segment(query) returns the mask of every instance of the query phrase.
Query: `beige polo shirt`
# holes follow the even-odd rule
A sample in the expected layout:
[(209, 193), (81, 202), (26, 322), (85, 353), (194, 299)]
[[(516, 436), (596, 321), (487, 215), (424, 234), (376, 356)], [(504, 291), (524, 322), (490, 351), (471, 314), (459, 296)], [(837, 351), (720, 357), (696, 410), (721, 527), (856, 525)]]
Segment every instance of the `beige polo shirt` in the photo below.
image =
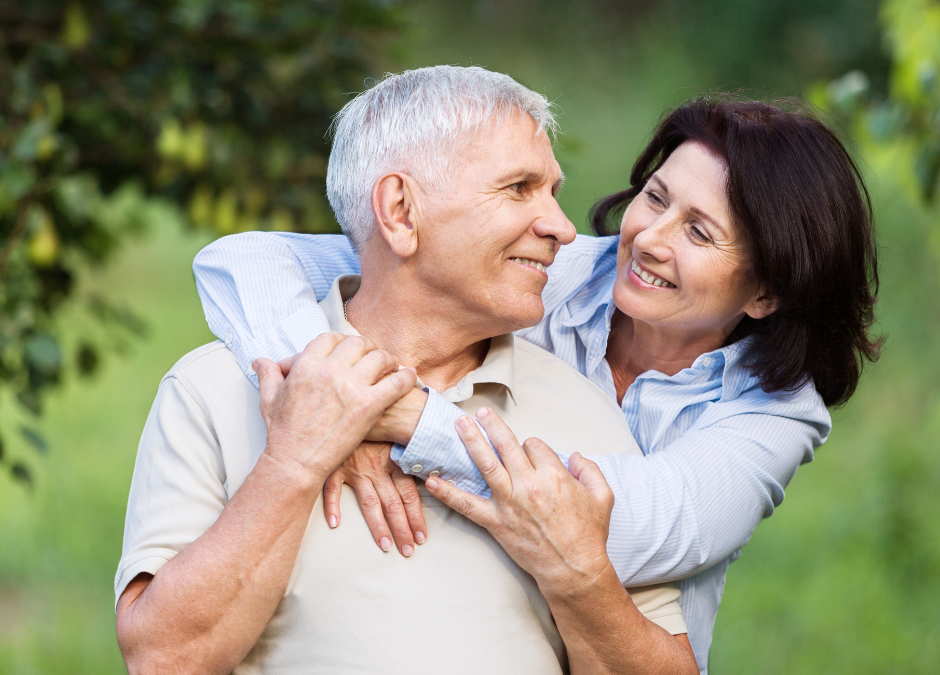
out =
[[(352, 490), (344, 485), (342, 526), (332, 531), (325, 523), (321, 499), (315, 505), (285, 596), (258, 642), (234, 674), (369, 673), (493, 673), (542, 675), (568, 671), (564, 648), (549, 609), (534, 580), (511, 560), (487, 531), (438, 502), (419, 481), (429, 538), (411, 558), (380, 551), (373, 542)], [(129, 497), (123, 551), (115, 582), (116, 598), (139, 573), (157, 574), (162, 566), (211, 527), (265, 448), (266, 429), (259, 412), (259, 395), (222, 342), (215, 342), (193, 351), (178, 362), (163, 379), (142, 435)], [(493, 339), (483, 364), (444, 395), (471, 413), (484, 404), (497, 411), (521, 439), (534, 435), (561, 451), (613, 448), (639, 454), (620, 409), (602, 391), (552, 354), (507, 334)], [(647, 617), (674, 634), (686, 632), (673, 583), (631, 590), (634, 602)], [(358, 290), (358, 277), (340, 277), (322, 305), (334, 331), (356, 334), (343, 317), (343, 301)]]

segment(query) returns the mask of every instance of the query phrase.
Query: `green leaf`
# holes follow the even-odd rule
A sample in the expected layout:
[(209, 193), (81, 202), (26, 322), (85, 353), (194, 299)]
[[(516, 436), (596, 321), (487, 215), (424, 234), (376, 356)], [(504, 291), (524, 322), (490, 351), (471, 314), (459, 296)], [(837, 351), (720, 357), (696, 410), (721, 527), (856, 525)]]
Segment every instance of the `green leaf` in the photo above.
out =
[(41, 415), (42, 407), (41, 400), (39, 394), (35, 389), (29, 388), (19, 391), (18, 393), (17, 398), (21, 405), (34, 415), (37, 416)]
[(57, 340), (49, 334), (37, 334), (28, 339), (25, 346), (25, 356), (29, 364), (36, 369), (46, 374), (57, 374), (61, 368), (62, 362), (62, 355)]
[(46, 118), (40, 118), (29, 123), (19, 134), (14, 143), (12, 151), (13, 156), (23, 161), (30, 161), (35, 159), (40, 146), (40, 142), (50, 134), (51, 130), (50, 120)]
[(12, 478), (16, 481), (24, 485), (30, 489), (33, 489), (34, 483), (30, 470), (26, 465), (20, 462), (16, 462), (11, 465), (10, 471)]
[(21, 426), (19, 430), (24, 439), (38, 452), (44, 455), (49, 453), (49, 446), (43, 437), (35, 430), (25, 426)]
[(0, 213), (15, 210), (16, 202), (31, 190), (36, 180), (35, 172), (18, 161), (6, 161), (0, 171)]
[(77, 364), (80, 374), (84, 376), (90, 376), (96, 371), (100, 361), (97, 350), (91, 344), (83, 343), (79, 347), (76, 359)]

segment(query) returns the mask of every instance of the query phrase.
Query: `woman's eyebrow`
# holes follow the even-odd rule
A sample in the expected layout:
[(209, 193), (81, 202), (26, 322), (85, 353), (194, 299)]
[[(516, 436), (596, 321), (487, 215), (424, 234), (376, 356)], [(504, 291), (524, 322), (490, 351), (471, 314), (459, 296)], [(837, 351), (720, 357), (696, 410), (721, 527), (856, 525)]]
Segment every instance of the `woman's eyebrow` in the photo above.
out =
[(659, 176), (654, 174), (649, 180), (648, 183), (656, 182), (659, 188), (668, 195), (669, 191), (668, 187), (665, 183)]
[[(727, 228), (724, 226), (717, 220), (698, 208), (693, 206), (688, 209), (701, 219), (706, 221), (721, 232), (726, 237), (728, 234)], [(658, 186), (667, 196), (669, 193), (668, 187), (665, 183), (658, 175), (654, 175), (650, 178), (649, 183), (657, 182)]]
[(703, 220), (707, 221), (720, 231), (723, 235), (727, 236), (727, 230), (720, 222), (703, 211), (695, 207), (690, 207), (690, 211), (699, 217)]

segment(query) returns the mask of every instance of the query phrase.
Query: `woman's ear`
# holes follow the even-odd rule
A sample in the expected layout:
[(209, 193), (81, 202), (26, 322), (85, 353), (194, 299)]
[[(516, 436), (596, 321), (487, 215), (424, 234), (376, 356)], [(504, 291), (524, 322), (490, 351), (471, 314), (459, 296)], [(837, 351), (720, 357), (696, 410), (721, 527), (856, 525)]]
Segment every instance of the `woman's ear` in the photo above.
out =
[(418, 244), (418, 227), (420, 219), (420, 193), (414, 180), (405, 173), (396, 172), (384, 175), (375, 183), (372, 193), (372, 205), (377, 224), (377, 230), (392, 251), (401, 258), (408, 258), (416, 252)]
[(745, 313), (753, 319), (762, 319), (776, 312), (779, 307), (779, 299), (776, 295), (766, 292), (762, 284), (753, 298), (745, 309)]

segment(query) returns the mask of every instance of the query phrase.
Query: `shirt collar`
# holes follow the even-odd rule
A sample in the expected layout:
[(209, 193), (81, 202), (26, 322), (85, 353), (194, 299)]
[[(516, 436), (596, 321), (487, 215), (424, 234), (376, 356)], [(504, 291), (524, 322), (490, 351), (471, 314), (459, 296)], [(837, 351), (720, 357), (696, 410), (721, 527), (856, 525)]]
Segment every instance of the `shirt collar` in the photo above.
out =
[[(514, 369), (514, 338), (512, 334), (505, 334), (491, 338), (487, 354), (481, 366), (468, 374), (453, 387), (442, 394), (450, 402), (458, 402), (471, 398), (475, 384), (496, 384), (505, 387), (513, 401)], [(361, 335), (345, 318), (344, 304), (360, 289), (361, 275), (349, 274), (336, 278), (329, 292), (319, 306), (324, 312), (332, 330), (348, 335)], [(426, 388), (419, 378), (416, 386)]]

